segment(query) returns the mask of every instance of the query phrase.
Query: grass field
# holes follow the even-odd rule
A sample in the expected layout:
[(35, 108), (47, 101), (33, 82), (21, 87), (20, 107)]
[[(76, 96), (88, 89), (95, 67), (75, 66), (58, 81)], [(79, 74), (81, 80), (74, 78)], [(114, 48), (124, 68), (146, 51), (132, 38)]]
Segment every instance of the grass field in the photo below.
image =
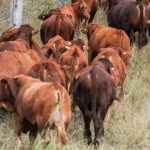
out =
[[(150, 150), (150, 44), (149, 44), (139, 51), (135, 45), (131, 47), (132, 55), (132, 59), (128, 67), (127, 76), (124, 86), (125, 94), (122, 102), (120, 103), (115, 102), (113, 105), (114, 112), (112, 118), (105, 122), (105, 136), (101, 140), (98, 150)], [(68, 145), (64, 147), (64, 150), (90, 150), (95, 149), (91, 146), (87, 145), (83, 138), (83, 120), (80, 112), (73, 114), (73, 116), (68, 133)], [(13, 130), (15, 123), (14, 118), (15, 114), (10, 114), (0, 109), (0, 150), (13, 150), (18, 148), (13, 135)], [(23, 22), (32, 24), (35, 27), (39, 29), (40, 27), (40, 21), (37, 20), (37, 16), (44, 10), (47, 10), (52, 7), (51, 0), (24, 0), (24, 13)], [(9, 27), (9, 0), (3, 0), (0, 7), (0, 31), (2, 31), (8, 27)], [(51, 143), (46, 148), (42, 148), (41, 143), (39, 137), (33, 148), (35, 150), (49, 150), (47, 149), (55, 150), (56, 148), (55, 140), (56, 136), (55, 132), (53, 132), (53, 137)], [(106, 13), (99, 9), (95, 18), (95, 22), (100, 23), (107, 24), (106, 17)], [(28, 135), (22, 135), (22, 140), (24, 149), (27, 150), (29, 149), (29, 142)], [(39, 35), (35, 38), (39, 39)], [(80, 36), (86, 39), (83, 35)]]

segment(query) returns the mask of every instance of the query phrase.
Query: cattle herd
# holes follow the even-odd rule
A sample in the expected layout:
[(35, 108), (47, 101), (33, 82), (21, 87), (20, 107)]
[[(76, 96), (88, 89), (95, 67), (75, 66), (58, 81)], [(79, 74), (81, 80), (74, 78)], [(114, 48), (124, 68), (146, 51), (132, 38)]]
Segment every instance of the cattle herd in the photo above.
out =
[[(114, 100), (120, 101), (123, 96), (123, 86), (126, 76), (127, 67), (132, 56), (130, 48), (131, 44), (138, 41), (138, 45), (139, 49), (147, 43), (147, 33), (149, 30), (150, 17), (148, 1), (144, 0), (74, 0), (70, 3), (55, 9), (51, 9), (47, 14), (43, 13), (37, 17), (42, 21), (40, 32), (41, 39), (43, 46), (36, 40), (32, 38), (37, 32), (30, 24), (22, 24), (19, 28), (11, 27), (2, 33), (0, 39), (0, 106), (8, 111), (14, 111), (16, 114), (16, 120), (14, 133), (17, 139), (21, 140), (21, 132), (26, 133), (29, 131), (29, 138), (32, 145), (39, 132), (45, 144), (50, 143), (49, 130), (57, 128), (57, 139), (58, 149), (62, 149), (62, 144), (67, 144), (67, 130), (72, 117), (72, 112), (76, 111), (75, 107), (79, 107), (84, 120), (84, 135), (87, 140), (88, 144), (92, 143), (95, 145), (99, 145), (99, 138), (104, 135), (104, 120), (109, 109)], [(93, 19), (98, 8), (101, 3), (105, 6), (105, 13), (107, 13), (107, 17), (109, 27), (101, 24), (92, 23)], [(75, 32), (81, 32), (87, 35), (88, 44), (86, 45), (84, 39), (74, 39)], [(93, 141), (90, 127), (91, 119), (93, 122), (95, 134)], [(85, 54), (89, 54), (87, 58)], [(137, 37), (136, 31), (138, 34), (138, 39)]]

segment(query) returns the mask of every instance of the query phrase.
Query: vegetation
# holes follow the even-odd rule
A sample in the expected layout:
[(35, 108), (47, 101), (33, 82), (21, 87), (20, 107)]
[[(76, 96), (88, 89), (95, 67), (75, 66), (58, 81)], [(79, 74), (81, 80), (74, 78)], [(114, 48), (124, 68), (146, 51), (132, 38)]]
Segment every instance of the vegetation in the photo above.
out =
[[(114, 113), (110, 119), (106, 119), (104, 124), (105, 126), (105, 136), (101, 140), (99, 150), (150, 150), (150, 44), (149, 44), (139, 51), (136, 45), (133, 45), (131, 49), (132, 51), (132, 59), (130, 64), (128, 67), (127, 77), (125, 82), (124, 89), (125, 92), (124, 97), (121, 103), (115, 102), (113, 106)], [(93, 146), (88, 146), (83, 138), (83, 120), (80, 112), (73, 113), (73, 118), (69, 128), (68, 137), (68, 145), (64, 147), (64, 150), (90, 150), (94, 149)], [(11, 114), (4, 111), (5, 110), (0, 110), (0, 150), (9, 150), (18, 149), (17, 144), (14, 137), (13, 130), (15, 123), (15, 114)], [(37, 17), (41, 12), (46, 11), (52, 7), (51, 0), (24, 0), (24, 11), (23, 22), (28, 23), (39, 29), (40, 27), (40, 21), (38, 21)], [(9, 0), (4, 0), (6, 1), (2, 1), (0, 8), (0, 30), (1, 32), (9, 27)], [(57, 146), (55, 142), (56, 134), (53, 130), (52, 139), (50, 145), (44, 148), (42, 148), (40, 137), (39, 136), (37, 140), (32, 149), (37, 150), (46, 150), (50, 149), (55, 150)], [(106, 12), (99, 8), (94, 22), (106, 24)], [(24, 149), (26, 150), (30, 149), (28, 135), (22, 134), (22, 141)], [(82, 35), (81, 35), (83, 39), (88, 40)], [(39, 35), (35, 38), (39, 39)]]

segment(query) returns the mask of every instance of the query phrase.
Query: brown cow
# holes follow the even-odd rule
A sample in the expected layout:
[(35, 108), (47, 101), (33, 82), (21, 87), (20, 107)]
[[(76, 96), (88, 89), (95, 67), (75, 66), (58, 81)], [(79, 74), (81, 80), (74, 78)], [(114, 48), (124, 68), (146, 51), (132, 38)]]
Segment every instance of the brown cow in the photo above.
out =
[[(5, 31), (3, 32), (0, 38), (0, 43), (3, 42), (9, 41), (13, 41), (16, 40), (19, 35), (20, 29), (18, 28), (12, 27), (10, 28), (9, 28)], [(38, 41), (34, 39), (31, 39), (31, 49), (38, 50), (40, 50), (40, 46), (41, 47)]]
[[(27, 24), (23, 25), (18, 29), (19, 31), (17, 36), (15, 32), (14, 35), (16, 37), (15, 41), (11, 41), (3, 42), (0, 43), (0, 51), (6, 51), (4, 50), (14, 51), (18, 51), (25, 52), (33, 47), (32, 46), (31, 44), (32, 42), (32, 35), (34, 35), (38, 32), (34, 30), (34, 28)], [(6, 38), (6, 35), (5, 36)]]
[[(89, 14), (87, 6), (83, 0), (79, 0), (79, 1), (73, 4), (71, 4), (65, 5), (59, 8), (58, 7), (56, 11), (53, 10), (49, 15), (46, 14), (46, 17), (43, 14), (43, 17), (40, 14), (40, 18), (41, 18), (45, 17), (47, 19), (45, 20), (43, 21), (40, 32), (42, 43), (43, 41), (43, 44), (47, 43), (49, 39), (57, 35), (61, 35), (65, 40), (69, 40), (70, 41), (73, 39), (75, 31), (80, 22), (81, 18), (89, 18)], [(47, 16), (50, 16), (50, 17), (47, 18)]]
[(50, 57), (56, 59), (54, 60), (59, 60), (59, 58), (61, 55), (62, 54), (66, 51), (68, 47), (72, 45), (72, 43), (68, 41), (65, 41), (61, 36), (57, 35), (56, 36), (50, 39), (47, 44), (44, 45), (41, 49), (42, 52), (43, 50), (47, 51), (47, 57)]
[(59, 84), (58, 83), (42, 82), (40, 80), (24, 75), (20, 75), (14, 78), (9, 78), (1, 80), (1, 83), (6, 87), (7, 97), (10, 101), (9, 102), (14, 106), (16, 113), (16, 121), (14, 133), (18, 140), (21, 140), (21, 132), (26, 133), (29, 131), (29, 138), (32, 145), (34, 141), (37, 136), (38, 132), (42, 135), (43, 134), (45, 144), (50, 142), (49, 131), (51, 129), (56, 128), (57, 130), (57, 137), (58, 149), (61, 150), (62, 144), (67, 144), (67, 136), (66, 132), (69, 124), (71, 120), (71, 103), (70, 98), (66, 90)]
[[(4, 77), (13, 77), (20, 74), (27, 74), (33, 65), (41, 61), (41, 60), (45, 60), (49, 59), (45, 56), (45, 53), (38, 53), (35, 51), (26, 52), (22, 53), (16, 51), (14, 52), (10, 51), (6, 51), (4, 52), (0, 52), (0, 79)], [(4, 95), (7, 94), (1, 91), (4, 91), (4, 86), (3, 88), (0, 84), (0, 107), (4, 107), (5, 109), (9, 111), (13, 111), (13, 109), (4, 103)]]
[(115, 85), (111, 78), (110, 73), (113, 67), (109, 60), (102, 58), (104, 59), (99, 60), (95, 65), (88, 67), (85, 69), (83, 71), (80, 75), (76, 82), (75, 86), (73, 90), (73, 100), (76, 102), (80, 109), (83, 116), (84, 122), (84, 130), (85, 138), (87, 138), (89, 145), (92, 141), (92, 140), (90, 128), (90, 124), (91, 120), (93, 120), (95, 132), (94, 144), (98, 144), (99, 143), (98, 138), (102, 136), (104, 133), (104, 120), (107, 113), (107, 111), (110, 106), (116, 98), (116, 94)]
[[(81, 31), (89, 36), (88, 47), (89, 45), (89, 50), (88, 59), (90, 64), (91, 62), (94, 58), (99, 52), (101, 48), (105, 48), (109, 47), (113, 45), (116, 45), (120, 47), (123, 51), (124, 52), (128, 53), (129, 57), (131, 57), (130, 46), (130, 40), (126, 33), (122, 30), (117, 29), (109, 27), (106, 27), (102, 25), (92, 24), (88, 24), (90, 25), (85, 26)], [(128, 62), (127, 63), (128, 65)]]
[(113, 72), (112, 79), (114, 82), (116, 87), (121, 86), (121, 91), (120, 89), (119, 97), (122, 97), (123, 95), (123, 84), (126, 77), (126, 67), (123, 61), (119, 55), (120, 52), (118, 48), (118, 53), (117, 51), (117, 47), (116, 49), (112, 47), (107, 47), (109, 48), (103, 48), (99, 51), (101, 51), (94, 59), (91, 64), (92, 65), (96, 64), (100, 59), (105, 58), (106, 58), (112, 63), (114, 71), (113, 69), (112, 71), (116, 72), (114, 74)]
[[(66, 68), (66, 71), (68, 71), (68, 75), (66, 75), (66, 82), (67, 82), (67, 91), (69, 91), (69, 94), (71, 92), (72, 88), (73, 85), (75, 81), (78, 77), (80, 75), (80, 73), (85, 67), (87, 67), (88, 64), (87, 60), (84, 54), (84, 52), (82, 51), (82, 49), (77, 45), (74, 44), (73, 46), (70, 47), (70, 48), (65, 52), (61, 56), (60, 58), (59, 61), (62, 66), (65, 66), (66, 65), (66, 66), (69, 66), (69, 68), (68, 69)], [(64, 73), (67, 74), (66, 72)], [(70, 71), (69, 71), (70, 68)]]
[[(88, 23), (94, 22), (93, 21), (94, 17), (97, 11), (99, 5), (99, 1), (101, 0), (84, 0), (88, 7), (90, 15), (90, 17), (88, 21)], [(77, 0), (72, 0), (72, 3), (77, 2)]]

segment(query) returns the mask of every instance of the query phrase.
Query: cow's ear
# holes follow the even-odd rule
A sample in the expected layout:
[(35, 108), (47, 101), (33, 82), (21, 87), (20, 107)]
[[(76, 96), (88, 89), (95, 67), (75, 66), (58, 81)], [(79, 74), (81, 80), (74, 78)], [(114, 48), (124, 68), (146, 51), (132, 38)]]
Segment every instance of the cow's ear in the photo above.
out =
[(88, 32), (88, 27), (87, 26), (83, 26), (80, 30), (82, 33), (87, 34)]
[(72, 46), (73, 45), (72, 42), (68, 41), (66, 41), (66, 46)]
[(120, 77), (120, 76), (119, 72), (115, 69), (113, 68), (115, 67), (110, 67), (110, 71), (109, 69), (111, 75), (113, 76)]
[(86, 45), (85, 45), (82, 47), (83, 51), (88, 51), (89, 49), (90, 48)]
[(46, 56), (49, 57), (53, 54), (53, 51), (50, 47), (47, 51), (47, 52)]
[(32, 35), (34, 35), (38, 33), (38, 30), (32, 30)]

